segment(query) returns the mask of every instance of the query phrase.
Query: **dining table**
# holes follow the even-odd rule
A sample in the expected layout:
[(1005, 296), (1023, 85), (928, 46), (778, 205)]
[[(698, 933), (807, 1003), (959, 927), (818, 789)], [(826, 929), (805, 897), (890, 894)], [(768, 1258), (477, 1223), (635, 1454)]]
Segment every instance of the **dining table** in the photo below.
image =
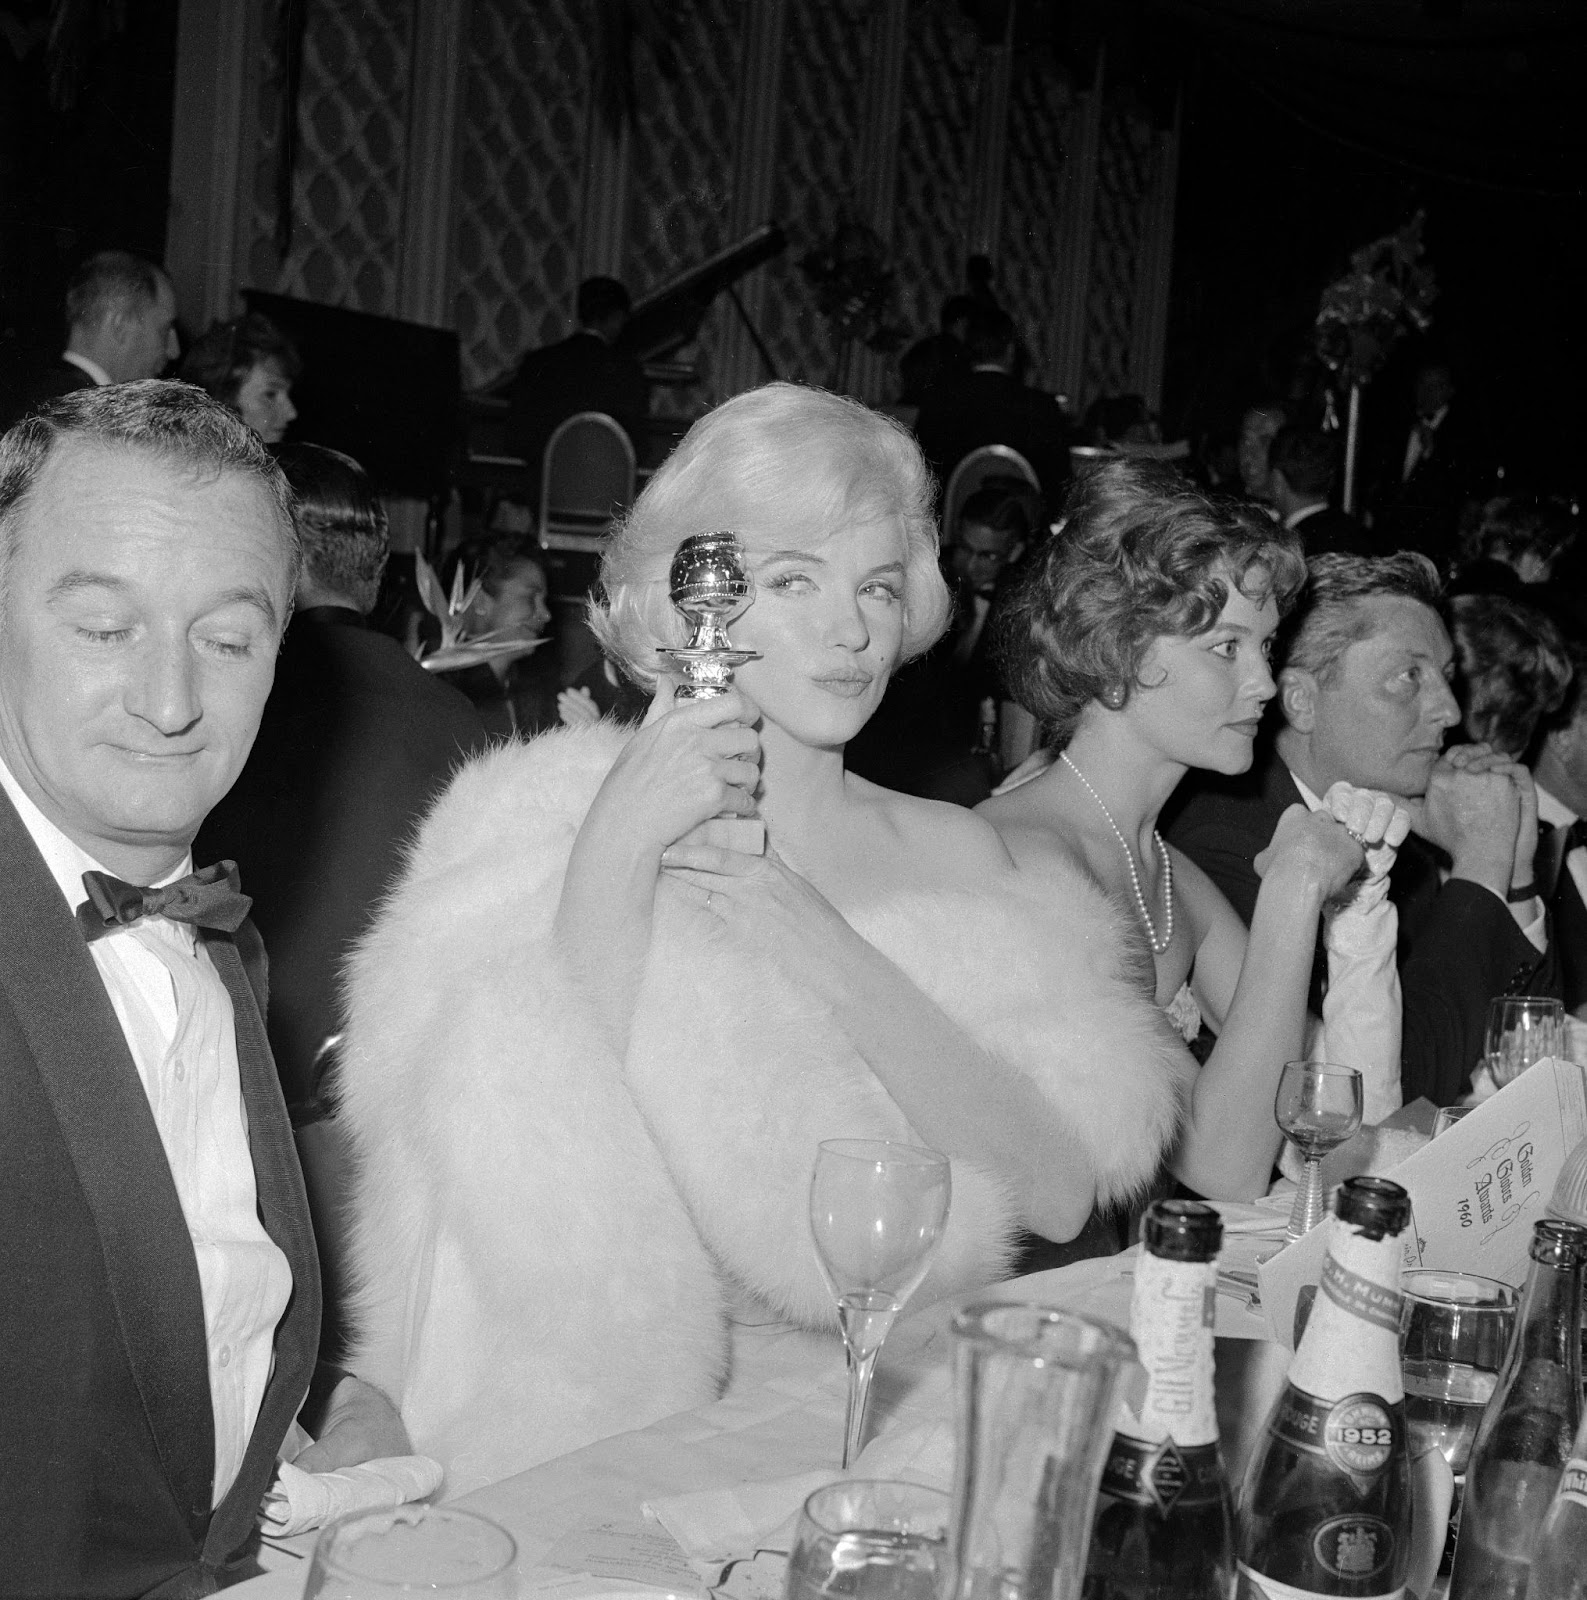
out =
[[(713, 1403), (602, 1439), (493, 1484), (471, 1488), (451, 1502), (493, 1519), (516, 1541), (518, 1595), (573, 1600), (667, 1593), (688, 1600), (776, 1600), (784, 1559), (764, 1530), (790, 1520), (811, 1488), (839, 1477), (847, 1389), (843, 1348), (838, 1336), (746, 1322), (734, 1329), (735, 1369), (726, 1393)], [(953, 1419), (953, 1314), (970, 1300), (1020, 1301), (1094, 1317), (1127, 1329), (1138, 1246), (1119, 1255), (1088, 1259), (905, 1313), (884, 1345), (873, 1389), (866, 1450), (849, 1475), (945, 1478), (950, 1469)], [(1250, 1204), (1218, 1203), (1226, 1227), (1216, 1307), (1217, 1398), (1226, 1462), (1235, 1483), (1283, 1379), (1290, 1353), (1273, 1341), (1253, 1288), (1257, 1260), (1282, 1246), (1289, 1198), (1277, 1196)], [(243, 1600), (296, 1600), (303, 1594), (315, 1533), (265, 1544), (261, 1574), (228, 1591)], [(692, 1545), (691, 1556), (669, 1526)]]

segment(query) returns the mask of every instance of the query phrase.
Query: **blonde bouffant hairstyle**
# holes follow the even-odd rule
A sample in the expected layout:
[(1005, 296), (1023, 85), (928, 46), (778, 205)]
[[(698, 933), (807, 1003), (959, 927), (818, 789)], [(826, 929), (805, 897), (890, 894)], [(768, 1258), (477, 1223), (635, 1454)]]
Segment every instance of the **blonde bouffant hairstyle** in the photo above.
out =
[(932, 479), (913, 437), (895, 421), (854, 401), (811, 387), (778, 381), (734, 397), (697, 421), (612, 532), (602, 559), (602, 592), (590, 605), (590, 624), (609, 657), (637, 682), (654, 688), (659, 666), (656, 650), (686, 643), (686, 625), (671, 604), (667, 588), (670, 563), (679, 543), (696, 533), (735, 531), (749, 550), (808, 548), (860, 523), (896, 516), (906, 537), (903, 661), (927, 650), (946, 626), (952, 600), (939, 568)]

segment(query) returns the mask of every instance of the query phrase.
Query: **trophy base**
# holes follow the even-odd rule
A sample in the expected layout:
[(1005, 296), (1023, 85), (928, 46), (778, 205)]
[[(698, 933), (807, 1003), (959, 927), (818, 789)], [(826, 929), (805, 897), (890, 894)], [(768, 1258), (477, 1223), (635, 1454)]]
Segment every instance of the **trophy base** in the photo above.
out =
[(723, 816), (709, 819), (683, 836), (677, 843), (706, 846), (737, 851), (745, 854), (759, 856), (764, 854), (766, 839), (764, 822), (759, 818)]

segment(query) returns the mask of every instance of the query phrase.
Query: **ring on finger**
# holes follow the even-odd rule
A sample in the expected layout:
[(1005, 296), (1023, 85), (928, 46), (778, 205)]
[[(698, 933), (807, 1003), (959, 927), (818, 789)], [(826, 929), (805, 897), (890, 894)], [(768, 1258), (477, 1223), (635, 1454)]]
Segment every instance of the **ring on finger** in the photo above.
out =
[(1365, 851), (1371, 848), (1366, 836), (1344, 824), (1345, 832)]

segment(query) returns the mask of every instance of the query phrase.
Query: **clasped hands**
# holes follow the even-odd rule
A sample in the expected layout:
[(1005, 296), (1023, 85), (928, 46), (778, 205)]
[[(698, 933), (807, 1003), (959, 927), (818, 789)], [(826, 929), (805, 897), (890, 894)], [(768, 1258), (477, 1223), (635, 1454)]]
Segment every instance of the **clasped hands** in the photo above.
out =
[(1282, 861), (1294, 862), (1313, 876), (1325, 905), (1366, 912), (1382, 900), (1398, 847), (1411, 829), (1411, 816), (1392, 796), (1340, 780), (1328, 788), (1316, 813), (1297, 803), (1282, 814), (1269, 845), (1255, 857), (1255, 869), (1264, 878)]
[(1504, 899), (1512, 888), (1531, 883), (1538, 834), (1536, 793), (1529, 770), (1521, 763), (1483, 743), (1454, 746), (1436, 761), (1424, 797), (1406, 802), (1415, 832), (1450, 855), (1452, 876), (1483, 884)]

